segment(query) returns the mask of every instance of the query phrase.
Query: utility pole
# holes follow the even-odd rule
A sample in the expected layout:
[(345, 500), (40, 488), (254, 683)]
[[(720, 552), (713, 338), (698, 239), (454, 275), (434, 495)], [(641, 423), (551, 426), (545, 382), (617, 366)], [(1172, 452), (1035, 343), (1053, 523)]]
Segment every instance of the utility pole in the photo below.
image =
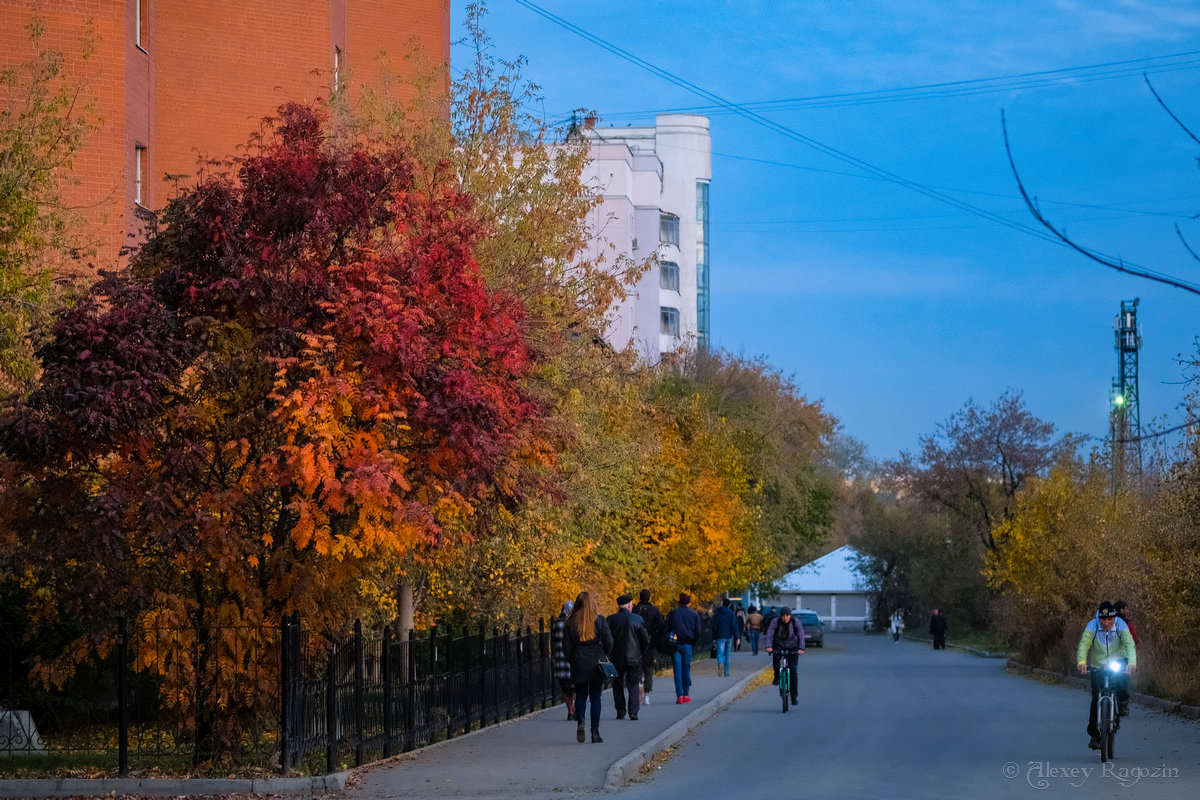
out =
[(1113, 380), (1110, 417), (1114, 479), (1119, 486), (1127, 476), (1141, 475), (1142, 465), (1138, 365), (1138, 353), (1142, 340), (1137, 318), (1138, 297), (1131, 301), (1121, 301), (1120, 312), (1114, 320), (1115, 346), (1118, 356), (1118, 377)]

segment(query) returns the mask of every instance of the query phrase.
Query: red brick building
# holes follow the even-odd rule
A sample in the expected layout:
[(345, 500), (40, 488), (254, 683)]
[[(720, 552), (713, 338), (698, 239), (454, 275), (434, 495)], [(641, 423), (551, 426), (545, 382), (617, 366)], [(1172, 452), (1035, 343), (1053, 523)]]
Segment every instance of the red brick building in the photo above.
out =
[[(357, 82), (369, 82), (380, 74), (381, 60), (393, 75), (404, 77), (415, 68), (405, 56), (418, 46), (428, 64), (449, 63), (450, 0), (0, 0), (0, 65), (19, 63), (32, 51), (25, 25), (36, 15), (45, 22), (44, 46), (67, 54), (70, 78), (86, 78), (86, 95), (100, 124), (73, 166), (80, 185), (68, 189), (68, 200), (85, 211), (101, 244), (97, 265), (114, 264), (118, 249), (140, 225), (136, 208), (159, 209), (172, 188), (163, 176), (194, 176), (200, 157), (226, 158), (258, 128), (260, 120), (288, 100), (310, 100), (327, 95), (333, 83), (352, 71)], [(95, 50), (85, 61), (81, 43), (87, 38)]]

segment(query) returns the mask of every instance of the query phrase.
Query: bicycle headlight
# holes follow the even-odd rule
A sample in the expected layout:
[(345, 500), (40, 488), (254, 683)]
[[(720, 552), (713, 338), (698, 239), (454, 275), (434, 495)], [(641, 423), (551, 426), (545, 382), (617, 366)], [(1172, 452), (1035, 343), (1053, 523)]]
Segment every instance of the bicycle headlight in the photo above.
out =
[(1119, 661), (1113, 660), (1109, 662), (1107, 666), (1109, 670), (1114, 673), (1121, 673), (1123, 666)]

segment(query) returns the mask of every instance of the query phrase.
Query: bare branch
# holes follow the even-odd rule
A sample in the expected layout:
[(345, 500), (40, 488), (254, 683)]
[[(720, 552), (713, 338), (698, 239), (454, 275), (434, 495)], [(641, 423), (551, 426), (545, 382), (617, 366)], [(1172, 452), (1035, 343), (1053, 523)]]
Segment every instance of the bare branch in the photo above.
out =
[(1158, 274), (1139, 268), (1133, 268), (1121, 261), (1108, 258), (1078, 244), (1056, 228), (1041, 212), (1034, 199), (1030, 197), (1020, 177), (1013, 158), (1004, 114), (1002, 110), (1002, 124), (1006, 154), (1020, 193), (1033, 217), (1065, 245), (1093, 261), (1116, 271), (1158, 282), (1196, 294), (1200, 296), (1200, 286), (1167, 276)]
[(1200, 144), (1200, 139), (1175, 115), (1158, 94), (1150, 82), (1147, 75), (1143, 72), (1143, 77), (1151, 92), (1160, 105), (1194, 142)]
[(1200, 261), (1200, 256), (1196, 252), (1189, 244), (1184, 237), (1178, 224), (1174, 225), (1177, 235), (1184, 247), (1191, 256), (1198, 261)]

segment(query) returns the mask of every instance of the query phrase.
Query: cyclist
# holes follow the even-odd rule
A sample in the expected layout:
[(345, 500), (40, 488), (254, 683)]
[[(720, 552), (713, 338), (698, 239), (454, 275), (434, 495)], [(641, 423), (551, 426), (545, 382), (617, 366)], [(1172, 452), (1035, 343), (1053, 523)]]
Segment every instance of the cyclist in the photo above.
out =
[(779, 616), (771, 621), (766, 633), (766, 652), (772, 655), (772, 662), (774, 677), (771, 685), (778, 685), (781, 656), (786, 651), (786, 667), (790, 670), (791, 680), (791, 701), (793, 705), (798, 705), (798, 677), (796, 669), (799, 655), (804, 653), (804, 631), (798, 619), (792, 617), (790, 609), (784, 607), (779, 610)]
[[(1097, 703), (1103, 679), (1100, 671), (1113, 659), (1123, 660), (1130, 675), (1136, 671), (1136, 646), (1127, 626), (1117, 618), (1117, 613), (1111, 602), (1105, 601), (1099, 604), (1096, 617), (1090, 621), (1085, 628), (1077, 650), (1077, 669), (1082, 674), (1090, 674), (1091, 684), (1091, 700), (1087, 730), (1090, 738), (1089, 748), (1097, 749), (1101, 746), (1097, 722)], [(1128, 687), (1118, 684), (1116, 694), (1120, 711), (1127, 715), (1129, 699)]]

